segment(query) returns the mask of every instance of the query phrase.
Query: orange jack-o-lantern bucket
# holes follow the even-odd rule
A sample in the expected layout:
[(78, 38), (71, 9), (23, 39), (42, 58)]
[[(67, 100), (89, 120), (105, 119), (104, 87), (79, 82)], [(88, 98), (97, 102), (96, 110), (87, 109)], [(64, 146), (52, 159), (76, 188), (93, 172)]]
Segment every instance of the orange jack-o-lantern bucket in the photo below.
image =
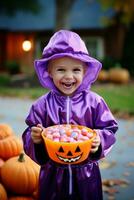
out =
[[(93, 140), (96, 135), (96, 132), (93, 130), (84, 126), (75, 125), (54, 125), (56, 126), (51, 126), (47, 128), (42, 132), (42, 136), (47, 150), (49, 157), (54, 161), (63, 164), (76, 164), (81, 162), (85, 160), (89, 155), (92, 143)], [(67, 128), (68, 126), (72, 129), (77, 127), (77, 130), (81, 131), (84, 130), (90, 134), (92, 134), (91, 135), (90, 139), (77, 141), (77, 140), (72, 142), (54, 141), (48, 137), (47, 138), (47, 133), (54, 128), (58, 128), (56, 129), (59, 130), (62, 126), (62, 131), (64, 127), (67, 131)], [(58, 131), (54, 134), (58, 133)], [(51, 134), (53, 135), (53, 133)]]

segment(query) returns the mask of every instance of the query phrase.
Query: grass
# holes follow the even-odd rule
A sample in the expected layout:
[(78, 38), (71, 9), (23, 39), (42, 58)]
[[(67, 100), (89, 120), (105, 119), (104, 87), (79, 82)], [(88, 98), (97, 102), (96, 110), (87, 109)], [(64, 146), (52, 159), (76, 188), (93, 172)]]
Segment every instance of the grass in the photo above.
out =
[(49, 90), (40, 87), (34, 88), (16, 88), (4, 87), (0, 87), (0, 96), (11, 97), (26, 98), (36, 99), (37, 98), (47, 92)]
[[(92, 86), (92, 90), (96, 92), (102, 96), (105, 100), (108, 105), (113, 112), (128, 113), (132, 115), (134, 115), (134, 84), (123, 85), (105, 84), (94, 84), (96, 85)], [(6, 96), (24, 98), (30, 98), (35, 99), (47, 92), (48, 90), (45, 89), (41, 87), (33, 88), (18, 88), (0, 87), (0, 95), (2, 96)]]
[(102, 84), (104, 85), (94, 86), (92, 89), (103, 97), (113, 112), (128, 113), (131, 115), (134, 115), (134, 86), (133, 84), (123, 85), (105, 84), (106, 85)]

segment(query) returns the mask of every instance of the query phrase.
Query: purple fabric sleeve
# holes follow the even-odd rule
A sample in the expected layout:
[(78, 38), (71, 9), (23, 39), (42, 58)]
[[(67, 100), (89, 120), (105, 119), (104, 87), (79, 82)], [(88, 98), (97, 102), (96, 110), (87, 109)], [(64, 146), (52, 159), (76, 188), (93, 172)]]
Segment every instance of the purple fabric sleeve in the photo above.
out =
[(96, 153), (91, 155), (91, 158), (95, 160), (98, 160), (104, 157), (109, 153), (113, 146), (113, 145), (115, 142), (116, 141), (115, 134), (118, 128), (118, 126), (117, 122), (113, 116), (109, 108), (105, 102), (103, 98), (100, 97), (100, 101), (97, 105), (96, 110), (94, 113), (96, 113), (94, 117), (94, 123), (95, 128), (94, 128), (99, 135), (101, 139), (101, 144), (97, 152)]

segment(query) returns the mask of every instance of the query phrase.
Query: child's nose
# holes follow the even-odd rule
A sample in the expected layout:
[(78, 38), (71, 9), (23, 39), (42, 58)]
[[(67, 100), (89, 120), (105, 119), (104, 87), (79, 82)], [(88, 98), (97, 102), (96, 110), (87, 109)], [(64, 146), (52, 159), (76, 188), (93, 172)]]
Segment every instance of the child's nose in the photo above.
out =
[(73, 78), (73, 73), (71, 72), (66, 72), (65, 77), (66, 79), (70, 79)]

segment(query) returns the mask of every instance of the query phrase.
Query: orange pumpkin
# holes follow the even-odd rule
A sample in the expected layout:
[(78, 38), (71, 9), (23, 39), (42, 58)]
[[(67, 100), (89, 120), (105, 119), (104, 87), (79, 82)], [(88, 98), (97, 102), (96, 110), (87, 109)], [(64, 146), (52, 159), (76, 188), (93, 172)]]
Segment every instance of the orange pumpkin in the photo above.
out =
[[(86, 128), (89, 132), (93, 132), (94, 134), (94, 136), (90, 139), (85, 141), (79, 142), (57, 142), (50, 139), (46, 137), (44, 133), (42, 133), (42, 136), (44, 140), (49, 157), (54, 161), (63, 164), (76, 164), (81, 162), (87, 159), (88, 155), (89, 155), (92, 143), (93, 140), (96, 134), (94, 131), (86, 127), (82, 126), (77, 126), (80, 128), (78, 129)], [(76, 128), (76, 125), (71, 125), (71, 127), (75, 126)], [(46, 131), (48, 130), (46, 129), (45, 129)]]
[(17, 194), (26, 195), (30, 195), (36, 190), (38, 183), (39, 171), (40, 167), (26, 155), (25, 156), (22, 152), (18, 158), (18, 156), (14, 157), (11, 158), (6, 161), (5, 162), (1, 169), (1, 178), (3, 183), (7, 189), (13, 193)]
[(103, 69), (103, 70), (100, 71), (98, 76), (97, 80), (101, 82), (105, 82), (108, 81), (109, 75), (108, 76), (108, 71), (107, 71)]
[(7, 194), (5, 189), (3, 185), (0, 183), (0, 200), (7, 200)]
[(123, 84), (128, 83), (130, 79), (130, 75), (128, 70), (124, 68), (120, 68), (116, 67), (118, 68), (111, 68), (109, 71), (109, 80), (114, 83), (118, 83)]
[(4, 160), (0, 158), (0, 181), (1, 179), (1, 168), (3, 165), (4, 164)]
[(6, 124), (0, 124), (0, 140), (6, 137), (13, 135), (13, 131), (10, 125)]
[(19, 155), (23, 150), (22, 143), (22, 141), (18, 138), (15, 136), (11, 136), (7, 137), (3, 139), (0, 140), (0, 157), (5, 160), (10, 158), (11, 157)]

